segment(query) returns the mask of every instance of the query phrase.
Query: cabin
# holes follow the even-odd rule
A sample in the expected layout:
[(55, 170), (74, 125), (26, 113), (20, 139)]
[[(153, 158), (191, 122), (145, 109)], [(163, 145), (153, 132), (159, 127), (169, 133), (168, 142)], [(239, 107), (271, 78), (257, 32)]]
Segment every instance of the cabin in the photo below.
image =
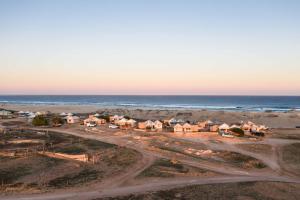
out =
[(117, 125), (121, 126), (125, 126), (127, 124), (128, 120), (124, 118), (123, 118), (119, 120), (115, 120), (114, 123)]
[(189, 123), (185, 123), (182, 127), (183, 128), (183, 132), (192, 132), (192, 127)]
[(209, 131), (212, 132), (217, 132), (219, 128), (219, 125), (212, 125), (211, 127), (210, 125)]
[(68, 124), (80, 123), (78, 122), (80, 122), (80, 118), (77, 116), (67, 116), (66, 119)]
[(199, 126), (197, 125), (191, 125), (192, 132), (199, 132), (201, 130)]
[(147, 129), (154, 129), (154, 122), (150, 120), (149, 120), (145, 121), (146, 130)]
[(137, 121), (133, 120), (134, 119), (131, 119), (127, 120), (126, 124), (131, 127), (134, 128), (132, 127), (136, 127)]
[(230, 128), (228, 124), (224, 123), (223, 124), (219, 126), (219, 131), (226, 132), (227, 133), (228, 132)]
[(157, 119), (154, 123), (154, 128), (158, 130), (161, 130), (163, 127), (163, 123), (158, 120)]
[(5, 110), (0, 110), (0, 118), (4, 119), (8, 119), (13, 118), (13, 113), (11, 111)]
[(145, 122), (138, 122), (138, 129), (146, 129), (146, 125)]
[(251, 127), (249, 124), (244, 124), (240, 127), (245, 131), (250, 131)]
[(241, 126), (234, 124), (230, 126), (230, 129), (237, 128), (239, 128), (240, 130)]
[(183, 128), (182, 125), (178, 124), (177, 124), (172, 128), (174, 128), (174, 132), (183, 132)]
[(89, 115), (89, 116), (88, 118), (84, 120), (84, 125), (91, 124), (91, 123), (95, 123), (97, 125), (101, 125), (106, 123), (106, 120), (104, 119), (99, 118), (94, 116), (95, 115)]
[(113, 123), (120, 120), (124, 118), (124, 116), (114, 115), (115, 116), (110, 116), (109, 119), (109, 121)]

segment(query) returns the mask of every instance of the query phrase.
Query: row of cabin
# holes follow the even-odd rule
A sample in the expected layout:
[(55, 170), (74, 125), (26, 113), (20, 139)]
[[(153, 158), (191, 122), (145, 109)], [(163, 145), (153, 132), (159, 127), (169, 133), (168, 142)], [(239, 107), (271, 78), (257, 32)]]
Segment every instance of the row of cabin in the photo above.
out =
[(219, 126), (219, 130), (225, 132), (229, 132), (230, 129), (235, 128), (239, 128), (245, 131), (252, 132), (264, 132), (268, 130), (268, 129), (269, 128), (264, 125), (257, 125), (252, 122), (248, 121), (247, 123), (242, 123), (239, 125), (234, 124), (230, 126), (229, 125), (225, 123)]
[(162, 130), (163, 126), (163, 123), (158, 120), (154, 121), (154, 122), (150, 120), (148, 120), (144, 122), (139, 122), (138, 124), (138, 128), (141, 129), (145, 129), (158, 130)]

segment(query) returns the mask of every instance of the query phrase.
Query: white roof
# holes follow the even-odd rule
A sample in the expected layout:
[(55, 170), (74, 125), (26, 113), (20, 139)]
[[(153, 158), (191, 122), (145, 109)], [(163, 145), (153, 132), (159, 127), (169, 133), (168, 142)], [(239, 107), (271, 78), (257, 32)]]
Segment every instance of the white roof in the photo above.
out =
[(97, 113), (93, 115), (96, 117), (99, 117), (101, 115)]
[(233, 124), (233, 125), (229, 127), (231, 128), (240, 128), (240, 126)]
[(182, 125), (181, 124), (177, 124), (173, 127), (182, 127)]
[(69, 113), (66, 115), (70, 116), (73, 116), (73, 113)]
[(122, 119), (117, 122), (127, 122), (128, 120), (124, 118), (122, 118)]
[(133, 119), (129, 119), (130, 120), (126, 120), (128, 121), (126, 122), (135, 123), (137, 122)]
[(190, 127), (192, 126), (188, 123), (186, 123), (181, 127)]
[(214, 124), (213, 123), (211, 120), (207, 120), (206, 123), (210, 124)]
[(218, 129), (229, 129), (230, 128), (228, 124), (224, 123), (218, 127), (220, 128)]
[(79, 117), (77, 116), (67, 116), (67, 118), (79, 119)]
[(154, 121), (149, 120), (145, 121), (145, 124), (148, 125), (153, 125), (155, 123), (153, 122)]
[(60, 113), (60, 116), (64, 116), (68, 115), (64, 112)]

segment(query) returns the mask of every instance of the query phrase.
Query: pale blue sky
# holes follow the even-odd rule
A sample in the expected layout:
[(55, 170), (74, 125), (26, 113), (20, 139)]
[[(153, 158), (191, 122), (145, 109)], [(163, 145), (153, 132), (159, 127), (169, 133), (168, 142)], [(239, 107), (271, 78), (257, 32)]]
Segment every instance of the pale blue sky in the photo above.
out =
[(300, 1), (256, 0), (176, 1), (172, 0), (148, 1), (109, 1), (43, 0), (30, 1), (26, 0), (0, 0), (0, 65), (1, 73), (6, 75), (0, 79), (0, 94), (194, 94), (271, 94), (300, 95)]

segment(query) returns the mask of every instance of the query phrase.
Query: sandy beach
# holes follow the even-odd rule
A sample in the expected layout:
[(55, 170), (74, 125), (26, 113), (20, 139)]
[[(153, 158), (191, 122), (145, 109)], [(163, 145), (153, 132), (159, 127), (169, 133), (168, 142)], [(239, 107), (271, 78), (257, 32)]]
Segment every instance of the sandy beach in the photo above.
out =
[(69, 112), (76, 113), (89, 113), (93, 112), (113, 114), (124, 115), (129, 116), (133, 118), (146, 120), (147, 119), (155, 120), (156, 119), (166, 119), (174, 117), (180, 119), (194, 121), (206, 120), (208, 119), (223, 122), (230, 123), (234, 123), (242, 121), (252, 121), (259, 124), (264, 124), (272, 128), (295, 128), (296, 126), (300, 126), (300, 112), (289, 112), (285, 113), (273, 112), (240, 112), (218, 111), (199, 110), (193, 109), (194, 110), (182, 109), (170, 109), (166, 110), (156, 109), (128, 108), (120, 107), (119, 108), (113, 107), (104, 107), (88, 105), (31, 105), (9, 104), (2, 104), (0, 107), (1, 108), (18, 111), (49, 111), (53, 113)]

